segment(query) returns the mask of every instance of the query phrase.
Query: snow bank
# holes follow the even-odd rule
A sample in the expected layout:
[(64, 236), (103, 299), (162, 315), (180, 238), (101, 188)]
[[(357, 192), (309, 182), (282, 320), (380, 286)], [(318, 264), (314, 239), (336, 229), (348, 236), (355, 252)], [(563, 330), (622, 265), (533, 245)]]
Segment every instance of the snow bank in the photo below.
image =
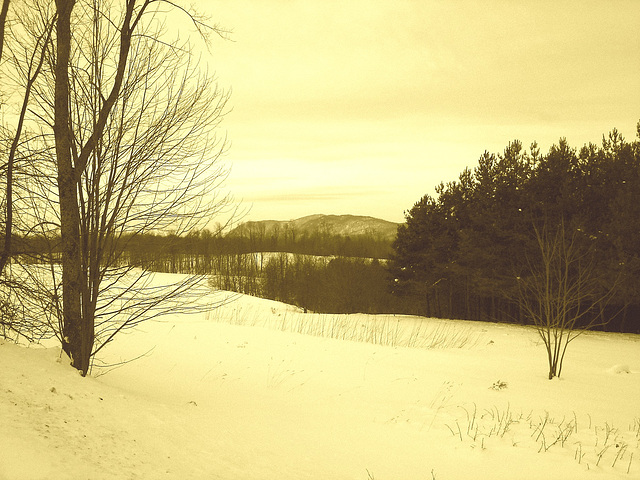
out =
[[(304, 335), (283, 327), (283, 317), (297, 326), (304, 315), (291, 306), (243, 296), (210, 315), (176, 316), (146, 323), (106, 348), (100, 362), (115, 365), (130, 358), (141, 357), (97, 377), (82, 378), (61, 358), (59, 349), (26, 348), (4, 343), (0, 347), (0, 479), (156, 479), (439, 479), (587, 479), (640, 478), (640, 378), (634, 373), (612, 375), (611, 365), (625, 365), (630, 373), (640, 371), (640, 342), (637, 336), (587, 332), (569, 346), (562, 379), (547, 380), (545, 352), (534, 331), (521, 327), (494, 324), (402, 318), (402, 332), (411, 332), (417, 321), (424, 332), (462, 332), (474, 342), (414, 348)], [(362, 325), (376, 319), (363, 315), (348, 317)]]

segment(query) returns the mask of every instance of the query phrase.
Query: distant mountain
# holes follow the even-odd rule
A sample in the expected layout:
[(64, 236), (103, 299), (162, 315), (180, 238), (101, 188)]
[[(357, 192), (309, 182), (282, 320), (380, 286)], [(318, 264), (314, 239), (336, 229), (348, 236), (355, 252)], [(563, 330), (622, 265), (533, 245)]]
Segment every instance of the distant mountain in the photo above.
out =
[(342, 236), (355, 236), (366, 235), (391, 240), (395, 238), (398, 224), (388, 221), (368, 216), (344, 215), (328, 215), (316, 214), (288, 221), (278, 221), (272, 220), (244, 222), (230, 232), (229, 236), (248, 236), (252, 233), (262, 233), (269, 236), (276, 230), (292, 229), (299, 234), (325, 233)]

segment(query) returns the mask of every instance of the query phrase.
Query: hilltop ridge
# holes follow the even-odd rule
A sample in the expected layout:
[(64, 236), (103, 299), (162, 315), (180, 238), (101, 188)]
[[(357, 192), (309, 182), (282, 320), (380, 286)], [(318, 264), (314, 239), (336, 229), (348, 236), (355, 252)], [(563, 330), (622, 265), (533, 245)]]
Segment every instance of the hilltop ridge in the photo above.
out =
[(297, 233), (324, 233), (343, 236), (356, 236), (365, 235), (392, 240), (394, 239), (399, 224), (370, 216), (313, 214), (296, 219), (285, 221), (272, 220), (252, 221), (244, 222), (229, 232), (229, 236), (246, 236), (253, 232), (259, 232), (270, 235), (277, 231), (293, 230)]

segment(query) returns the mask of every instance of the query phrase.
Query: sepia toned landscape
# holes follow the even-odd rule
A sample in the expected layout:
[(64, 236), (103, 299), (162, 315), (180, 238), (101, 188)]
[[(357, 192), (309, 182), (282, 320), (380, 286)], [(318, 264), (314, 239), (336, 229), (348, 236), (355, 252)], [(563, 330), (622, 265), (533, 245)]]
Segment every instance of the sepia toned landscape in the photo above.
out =
[(455, 480), (460, 479), (640, 479), (640, 30), (640, 4), (634, 0), (567, 2), (333, 0), (0, 0), (0, 480), (235, 479)]

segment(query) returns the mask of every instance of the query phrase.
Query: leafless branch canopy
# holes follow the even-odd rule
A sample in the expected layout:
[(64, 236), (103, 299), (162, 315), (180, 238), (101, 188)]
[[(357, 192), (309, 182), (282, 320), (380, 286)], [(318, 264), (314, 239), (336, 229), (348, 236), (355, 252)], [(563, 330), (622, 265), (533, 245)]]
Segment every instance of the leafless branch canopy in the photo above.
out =
[[(187, 278), (161, 288), (149, 283), (150, 273), (138, 268), (127, 255), (127, 243), (138, 234), (164, 232), (185, 233), (205, 226), (230, 203), (221, 188), (228, 171), (221, 159), (227, 147), (226, 135), (218, 133), (230, 94), (221, 90), (200, 63), (189, 42), (167, 37), (165, 20), (167, 11), (177, 11), (188, 18), (205, 41), (212, 32), (226, 39), (228, 32), (177, 2), (164, 0), (55, 0), (30, 0), (19, 10), (24, 12), (12, 26), (9, 78), (26, 92), (16, 135), (3, 130), (3, 144), (12, 144), (10, 172), (8, 190), (17, 193), (15, 203), (7, 202), (6, 225), (13, 226), (12, 211), (18, 213), (22, 233), (30, 232), (48, 245), (39, 261), (51, 261), (49, 268), (14, 268), (11, 274), (31, 285), (50, 315), (46, 325), (60, 340), (77, 368), (86, 374), (90, 358), (111, 342), (116, 334), (148, 318), (176, 308), (176, 297), (195, 308), (189, 299), (205, 295), (198, 278)], [(4, 29), (8, 0), (4, 0), (0, 26)], [(0, 257), (0, 267), (8, 261), (10, 247)]]
[(518, 279), (520, 305), (537, 330), (546, 348), (549, 364), (549, 378), (560, 376), (563, 361), (568, 344), (584, 331), (603, 325), (602, 311), (614, 295), (615, 287), (604, 287), (605, 283), (596, 275), (595, 263), (595, 252), (583, 241), (580, 229), (575, 229), (569, 234), (563, 222), (552, 232), (546, 224), (541, 228), (534, 228), (538, 255), (534, 258), (528, 258), (528, 276)]

